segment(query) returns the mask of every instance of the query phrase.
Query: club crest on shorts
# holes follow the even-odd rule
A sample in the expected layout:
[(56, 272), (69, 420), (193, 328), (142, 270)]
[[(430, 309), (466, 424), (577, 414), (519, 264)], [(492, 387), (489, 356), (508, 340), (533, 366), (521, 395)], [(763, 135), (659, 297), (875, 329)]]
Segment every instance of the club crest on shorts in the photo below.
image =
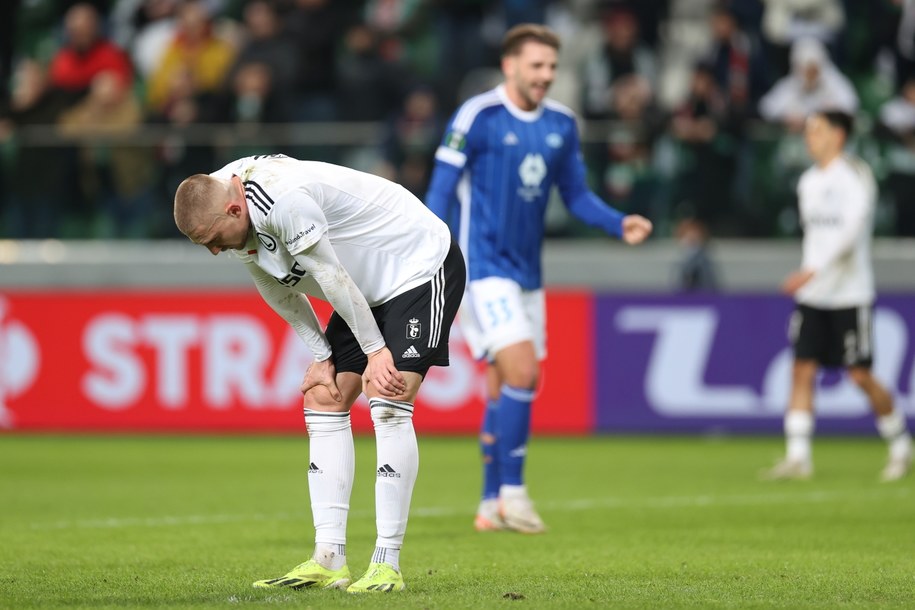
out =
[(416, 318), (411, 318), (408, 322), (406, 326), (406, 338), (411, 339), (417, 339), (421, 337), (422, 330), (420, 321)]

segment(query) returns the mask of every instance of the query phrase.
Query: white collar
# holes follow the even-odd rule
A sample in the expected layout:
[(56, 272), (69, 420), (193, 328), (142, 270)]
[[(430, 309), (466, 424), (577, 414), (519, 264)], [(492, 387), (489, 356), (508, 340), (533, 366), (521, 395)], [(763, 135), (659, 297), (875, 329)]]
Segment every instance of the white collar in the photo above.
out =
[(496, 87), (497, 94), (504, 105), (511, 114), (520, 120), (527, 122), (533, 122), (540, 118), (543, 113), (543, 104), (538, 105), (535, 109), (528, 111), (521, 109), (510, 100), (505, 87), (504, 83)]

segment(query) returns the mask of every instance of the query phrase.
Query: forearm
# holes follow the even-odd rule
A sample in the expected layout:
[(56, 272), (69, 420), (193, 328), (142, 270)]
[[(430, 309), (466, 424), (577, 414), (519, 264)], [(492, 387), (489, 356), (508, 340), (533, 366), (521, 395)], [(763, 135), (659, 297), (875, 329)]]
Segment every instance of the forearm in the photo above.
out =
[(610, 235), (619, 238), (623, 236), (623, 219), (625, 215), (608, 204), (591, 191), (586, 181), (586, 171), (576, 131), (570, 129), (568, 147), (564, 153), (562, 170), (559, 175), (558, 187), (564, 202), (571, 213), (579, 219), (591, 226), (598, 228)]
[(278, 284), (274, 279), (255, 266), (252, 272), (257, 289), (263, 298), (277, 314), (286, 320), (312, 352), (316, 361), (324, 361), (331, 357), (331, 348), (310, 303), (305, 295), (291, 290)]
[(383, 337), (367, 301), (346, 270), (337, 259), (329, 242), (323, 239), (305, 253), (298, 254), (295, 258), (306, 270), (320, 286), (326, 298), (338, 315), (345, 321), (352, 331), (363, 352), (367, 354), (374, 352), (384, 347), (385, 342)]
[(589, 190), (582, 190), (573, 196), (568, 203), (569, 210), (578, 218), (589, 225), (601, 229), (610, 235), (617, 237), (622, 237), (622, 221), (625, 215), (603, 201)]

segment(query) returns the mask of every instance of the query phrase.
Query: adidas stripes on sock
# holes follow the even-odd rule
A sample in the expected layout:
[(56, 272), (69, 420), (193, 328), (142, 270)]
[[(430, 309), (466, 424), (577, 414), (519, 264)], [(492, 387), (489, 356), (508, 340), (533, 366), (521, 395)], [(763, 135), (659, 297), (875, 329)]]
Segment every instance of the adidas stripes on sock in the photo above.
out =
[(400, 549), (387, 548), (381, 547), (376, 547), (371, 559), (371, 563), (386, 563), (392, 566), (395, 570), (400, 571), (399, 562), (399, 557)]
[(487, 401), (480, 437), (480, 446), (483, 463), (483, 483), (482, 496), (483, 500), (498, 498), (501, 484), (499, 456), (498, 455), (499, 440), (497, 435), (498, 421), (498, 399), (491, 399)]
[(308, 482), (315, 533), (315, 545), (346, 545), (346, 526), (351, 492), (354, 478), (355, 456), (349, 412), (338, 413), (314, 411), (305, 409), (305, 420), (309, 438), (309, 459)]
[(395, 550), (401, 548), (405, 534), (411, 498), (418, 470), (418, 448), (412, 420), (413, 407), (411, 403), (380, 398), (372, 398), (369, 402), (376, 438), (377, 467), (375, 493), (377, 538), (376, 547)]
[(503, 383), (500, 390), (497, 422), (498, 452), (498, 458), (500, 465), (501, 485), (523, 485), (523, 469), (525, 461), (531, 421), (531, 404), (535, 394), (534, 390), (518, 388)]

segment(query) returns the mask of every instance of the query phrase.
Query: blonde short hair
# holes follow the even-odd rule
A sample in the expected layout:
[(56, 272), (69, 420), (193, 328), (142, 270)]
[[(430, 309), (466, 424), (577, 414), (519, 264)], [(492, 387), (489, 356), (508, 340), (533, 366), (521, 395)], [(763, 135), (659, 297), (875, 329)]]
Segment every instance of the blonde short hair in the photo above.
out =
[(559, 52), (561, 44), (559, 36), (554, 31), (547, 27), (539, 24), (528, 23), (524, 23), (515, 26), (506, 32), (503, 38), (501, 48), (501, 56), (504, 57), (520, 53), (522, 46), (528, 42), (535, 42), (549, 46)]
[(174, 214), (176, 225), (181, 232), (190, 238), (193, 231), (204, 225), (208, 225), (212, 221), (211, 216), (218, 212), (217, 207), (226, 197), (227, 193), (226, 187), (222, 182), (207, 174), (195, 174), (182, 181), (176, 191), (174, 202)]

